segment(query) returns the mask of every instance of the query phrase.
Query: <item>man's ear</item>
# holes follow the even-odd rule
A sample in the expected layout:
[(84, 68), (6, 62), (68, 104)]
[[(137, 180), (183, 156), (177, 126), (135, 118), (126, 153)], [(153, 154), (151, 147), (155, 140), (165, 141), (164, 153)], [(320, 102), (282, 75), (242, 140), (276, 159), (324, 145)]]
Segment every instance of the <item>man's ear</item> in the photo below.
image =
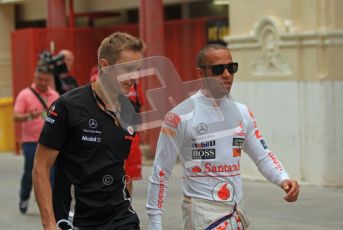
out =
[(198, 78), (204, 78), (205, 76), (205, 74), (204, 69), (197, 67), (196, 69), (196, 73)]
[(105, 67), (109, 66), (109, 64), (107, 60), (105, 59), (100, 59), (100, 65), (101, 69)]

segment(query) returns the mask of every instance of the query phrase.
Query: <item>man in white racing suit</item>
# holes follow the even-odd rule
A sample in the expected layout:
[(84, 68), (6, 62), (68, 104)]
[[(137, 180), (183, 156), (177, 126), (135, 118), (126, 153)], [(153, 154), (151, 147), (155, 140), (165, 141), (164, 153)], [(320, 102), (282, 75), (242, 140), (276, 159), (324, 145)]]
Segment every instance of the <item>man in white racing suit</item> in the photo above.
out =
[(162, 217), (163, 207), (166, 197), (168, 180), (178, 155), (183, 167), (183, 191), (184, 197), (182, 205), (183, 219), (183, 230), (222, 229), (247, 229), (248, 221), (242, 209), (243, 197), (243, 188), (240, 167), (240, 163), (242, 150), (248, 154), (263, 175), (271, 182), (281, 187), (286, 193), (285, 200), (289, 202), (296, 202), (299, 192), (299, 186), (297, 181), (291, 179), (278, 159), (268, 148), (258, 128), (252, 112), (244, 105), (234, 101), (228, 96), (233, 83), (234, 75), (238, 69), (238, 63), (234, 63), (229, 50), (224, 45), (212, 44), (204, 47), (197, 56), (197, 75), (203, 79), (203, 86), (199, 91), (178, 105), (165, 116), (157, 145), (157, 149), (148, 191), (147, 204), (147, 210), (149, 217), (149, 230), (162, 230)]

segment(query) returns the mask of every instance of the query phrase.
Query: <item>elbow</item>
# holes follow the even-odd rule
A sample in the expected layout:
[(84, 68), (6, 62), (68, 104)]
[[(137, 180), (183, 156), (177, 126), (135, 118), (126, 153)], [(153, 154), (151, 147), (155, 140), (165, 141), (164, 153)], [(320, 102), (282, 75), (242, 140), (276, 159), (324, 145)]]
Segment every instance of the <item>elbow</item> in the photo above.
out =
[(49, 170), (45, 168), (41, 167), (39, 167), (35, 162), (33, 167), (32, 174), (32, 180), (35, 185), (39, 180), (40, 182), (40, 178), (44, 177), (44, 176), (48, 171), (49, 173)]
[(14, 113), (13, 116), (14, 123), (15, 122), (22, 122), (26, 120), (26, 117), (22, 114), (18, 113)]
[(14, 115), (13, 118), (14, 122), (20, 122), (20, 120), (18, 116)]
[(35, 184), (37, 180), (39, 174), (39, 170), (37, 168), (35, 164), (34, 165), (32, 172), (32, 180), (33, 184)]

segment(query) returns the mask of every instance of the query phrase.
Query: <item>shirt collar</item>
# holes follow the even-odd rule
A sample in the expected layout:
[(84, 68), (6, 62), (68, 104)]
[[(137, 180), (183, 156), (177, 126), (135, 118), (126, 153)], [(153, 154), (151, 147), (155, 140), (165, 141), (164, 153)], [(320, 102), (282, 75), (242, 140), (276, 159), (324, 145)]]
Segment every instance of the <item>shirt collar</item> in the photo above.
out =
[(228, 101), (226, 100), (228, 100), (227, 96), (225, 96), (219, 99), (214, 98), (206, 97), (200, 89), (196, 94), (193, 95), (193, 97), (200, 101), (203, 104), (207, 106), (214, 107), (221, 107), (227, 105)]

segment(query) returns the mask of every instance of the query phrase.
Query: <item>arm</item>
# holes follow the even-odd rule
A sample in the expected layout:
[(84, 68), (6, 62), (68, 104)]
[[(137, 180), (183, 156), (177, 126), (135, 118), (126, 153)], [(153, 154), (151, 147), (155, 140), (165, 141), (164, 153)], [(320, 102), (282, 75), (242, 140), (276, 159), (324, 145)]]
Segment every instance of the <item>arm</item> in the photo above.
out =
[(32, 111), (31, 111), (27, 113), (14, 112), (14, 118), (15, 122), (23, 122), (32, 120), (37, 118), (42, 114), (36, 111), (38, 110), (34, 110)]
[(249, 118), (249, 122), (247, 130), (247, 137), (243, 145), (243, 149), (250, 157), (254, 162), (263, 176), (271, 182), (281, 187), (287, 194), (284, 198), (286, 201), (291, 202), (296, 201), (299, 193), (299, 186), (296, 180), (291, 179), (281, 163), (278, 159), (268, 148), (256, 124), (256, 122), (252, 112), (249, 111), (250, 115)]
[(50, 182), (50, 170), (54, 163), (59, 153), (63, 148), (65, 140), (68, 135), (68, 112), (65, 103), (59, 98), (50, 108), (48, 113), (49, 121), (46, 120), (40, 135), (36, 152), (33, 171), (32, 173), (33, 177), (33, 182), (35, 194), (40, 212), (43, 226), (45, 230), (56, 229), (56, 221), (54, 216), (51, 187)]
[(34, 165), (32, 175), (34, 189), (35, 195), (40, 212), (41, 218), (42, 223), (45, 230), (56, 229), (56, 221), (54, 215), (52, 201), (52, 196), (50, 180), (50, 170), (54, 163), (59, 152), (58, 151), (44, 146), (40, 144), (38, 144), (34, 162)]
[(147, 197), (147, 203), (146, 205), (149, 218), (149, 230), (158, 230), (162, 229), (162, 215), (164, 203), (166, 199), (167, 193), (167, 186), (169, 178), (171, 174), (172, 168), (174, 167), (181, 144), (180, 129), (181, 124), (176, 121), (180, 118), (175, 114), (176, 118), (177, 117), (175, 121), (165, 121), (162, 127), (158, 140), (156, 154), (151, 176), (149, 178), (149, 187)]
[(28, 110), (28, 106), (30, 103), (30, 102), (27, 96), (27, 89), (23, 89), (18, 95), (15, 102), (14, 107), (14, 115), (13, 113), (14, 121), (17, 122), (24, 122), (32, 120), (37, 118), (42, 114), (35, 109), (31, 111)]

